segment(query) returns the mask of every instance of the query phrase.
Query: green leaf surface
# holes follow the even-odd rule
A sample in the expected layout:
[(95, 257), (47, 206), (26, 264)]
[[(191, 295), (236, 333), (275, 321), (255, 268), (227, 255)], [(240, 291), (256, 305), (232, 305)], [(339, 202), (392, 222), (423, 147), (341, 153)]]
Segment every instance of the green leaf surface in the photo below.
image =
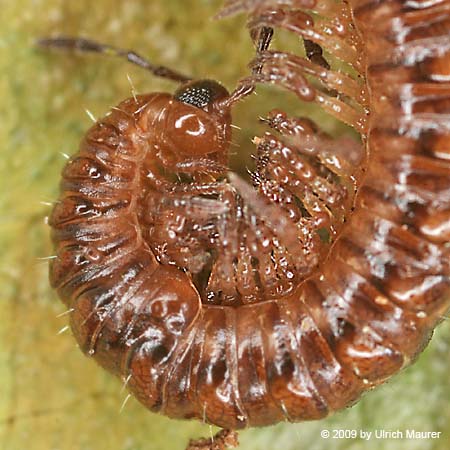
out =
[[(132, 398), (121, 408), (127, 395), (120, 382), (81, 354), (69, 331), (64, 331), (67, 321), (63, 307), (49, 287), (47, 273), (52, 250), (45, 218), (57, 196), (60, 173), (65, 161), (64, 155), (74, 153), (84, 132), (91, 124), (85, 109), (100, 117), (112, 106), (132, 93), (127, 73), (138, 93), (174, 89), (170, 83), (156, 79), (145, 72), (113, 58), (42, 51), (34, 47), (35, 38), (57, 34), (91, 37), (113, 45), (135, 49), (153, 60), (193, 75), (219, 79), (231, 90), (239, 78), (249, 73), (246, 66), (253, 53), (242, 16), (219, 22), (210, 19), (220, 8), (220, 0), (79, 0), (2, 0), (0, 20), (0, 138), (1, 146), (0, 169), (0, 344), (0, 450), (182, 450), (190, 437), (209, 436), (210, 428), (198, 422), (175, 421), (150, 413)], [(369, 393), (355, 406), (320, 422), (296, 424), (285, 423), (263, 429), (249, 429), (240, 434), (241, 450), (360, 449), (448, 449), (450, 410), (450, 364), (449, 357), (450, 323), (442, 324), (429, 346), (417, 363), (374, 392)], [(262, 87), (258, 94), (237, 107), (234, 122), (242, 128), (233, 138), (236, 143), (233, 167), (244, 173), (252, 148), (250, 138), (264, 131), (256, 119), (272, 108), (281, 105), (298, 114), (310, 113), (331, 131), (344, 132), (342, 128), (324, 118), (313, 108), (303, 109), (293, 97), (271, 87)], [(322, 439), (321, 429), (441, 431), (441, 438), (432, 440), (390, 439)], [(280, 46), (291, 39), (281, 34), (276, 43)]]

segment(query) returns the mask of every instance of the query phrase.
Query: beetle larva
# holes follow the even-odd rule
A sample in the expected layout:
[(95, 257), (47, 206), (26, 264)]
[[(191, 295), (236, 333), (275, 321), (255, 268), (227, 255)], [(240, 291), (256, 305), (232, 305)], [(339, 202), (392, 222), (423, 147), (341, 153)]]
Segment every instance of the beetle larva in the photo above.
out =
[[(182, 83), (174, 95), (156, 93), (125, 99), (87, 132), (79, 150), (64, 168), (60, 199), (50, 219), (58, 255), (51, 265), (51, 282), (71, 312), (71, 327), (81, 349), (109, 371), (128, 380), (128, 388), (147, 408), (174, 418), (194, 418), (231, 429), (321, 418), (356, 401), (363, 392), (377, 385), (413, 361), (450, 305), (450, 0), (351, 0), (347, 3), (328, 0), (230, 0), (220, 16), (246, 11), (257, 50), (252, 73), (230, 94), (214, 80), (195, 81), (167, 69), (146, 65), (133, 53), (119, 53), (157, 73)], [(232, 105), (253, 90), (255, 83), (276, 83), (295, 93), (301, 100), (314, 102), (361, 133), (363, 145), (330, 138), (308, 119), (288, 117), (282, 110), (273, 110), (265, 121), (273, 130), (256, 140), (256, 167), (251, 177), (254, 188), (226, 170)], [(285, 28), (304, 39), (307, 58), (267, 48), (274, 29)], [(77, 47), (100, 52), (106, 47), (85, 40), (45, 40), (47, 46)], [(341, 73), (322, 55), (322, 48), (352, 68), (354, 72)]]

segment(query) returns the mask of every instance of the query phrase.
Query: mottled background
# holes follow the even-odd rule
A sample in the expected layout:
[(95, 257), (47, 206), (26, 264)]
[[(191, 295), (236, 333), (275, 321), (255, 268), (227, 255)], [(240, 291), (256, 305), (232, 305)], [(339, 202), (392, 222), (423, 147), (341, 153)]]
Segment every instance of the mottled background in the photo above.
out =
[[(177, 422), (149, 413), (132, 398), (120, 412), (126, 393), (121, 390), (121, 382), (103, 371), (79, 352), (69, 332), (58, 333), (67, 323), (67, 316), (58, 316), (65, 310), (48, 286), (46, 257), (52, 254), (45, 218), (57, 194), (59, 175), (64, 162), (63, 155), (75, 152), (82, 133), (91, 124), (85, 108), (98, 117), (130, 93), (128, 73), (138, 92), (173, 89), (171, 85), (121, 61), (89, 55), (85, 56), (43, 52), (33, 47), (34, 38), (51, 34), (84, 35), (106, 42), (135, 49), (152, 59), (195, 75), (220, 79), (230, 90), (238, 78), (247, 73), (246, 64), (253, 53), (241, 16), (217, 23), (210, 19), (220, 7), (220, 0), (78, 0), (0, 0), (0, 138), (1, 146), (0, 171), (0, 450), (181, 450), (189, 438), (209, 434), (209, 427), (195, 422)], [(450, 396), (449, 357), (450, 325), (449, 321), (440, 326), (433, 341), (416, 364), (376, 391), (367, 395), (358, 405), (321, 422), (253, 429), (241, 433), (241, 450), (341, 449), (445, 449), (449, 443)], [(251, 152), (250, 138), (262, 130), (256, 118), (280, 104), (299, 114), (305, 113), (295, 99), (272, 88), (261, 88), (258, 95), (238, 106), (234, 122), (244, 129), (236, 133), (233, 165), (244, 172)], [(319, 430), (324, 429), (408, 429), (443, 431), (443, 438), (434, 441), (392, 440), (323, 440)], [(331, 131), (336, 124), (324, 120), (314, 108), (313, 114)], [(290, 40), (282, 35), (276, 43), (281, 44)], [(340, 126), (337, 133), (346, 132)]]

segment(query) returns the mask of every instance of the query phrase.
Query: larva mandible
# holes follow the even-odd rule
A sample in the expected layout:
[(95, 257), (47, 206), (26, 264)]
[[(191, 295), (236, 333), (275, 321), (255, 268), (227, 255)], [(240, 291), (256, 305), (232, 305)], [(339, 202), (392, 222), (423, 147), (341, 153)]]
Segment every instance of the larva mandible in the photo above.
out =
[[(258, 46), (252, 73), (231, 95), (218, 83), (208, 80), (192, 81), (169, 69), (155, 67), (129, 52), (120, 53), (157, 74), (182, 82), (175, 94), (154, 93), (124, 100), (87, 132), (79, 151), (64, 168), (60, 197), (50, 221), (57, 254), (51, 265), (51, 282), (71, 312), (71, 328), (83, 351), (111, 372), (127, 380), (129, 389), (147, 408), (174, 418), (194, 418), (231, 429), (321, 418), (356, 401), (363, 392), (379, 384), (411, 362), (425, 346), (440, 319), (450, 307), (450, 0), (229, 0), (220, 16), (248, 12), (250, 31)], [(255, 83), (276, 83), (294, 92), (302, 100), (314, 102), (361, 133), (363, 146), (330, 138), (308, 119), (287, 117), (280, 109), (272, 111), (266, 121), (273, 131), (256, 140), (256, 168), (251, 178), (255, 189), (226, 170), (232, 104), (252, 90)], [(304, 38), (307, 58), (268, 49), (272, 31), (282, 27)], [(106, 48), (90, 41), (43, 41), (46, 46), (80, 46), (83, 50), (102, 51)], [(322, 48), (352, 67), (357, 75), (333, 70), (322, 54)]]

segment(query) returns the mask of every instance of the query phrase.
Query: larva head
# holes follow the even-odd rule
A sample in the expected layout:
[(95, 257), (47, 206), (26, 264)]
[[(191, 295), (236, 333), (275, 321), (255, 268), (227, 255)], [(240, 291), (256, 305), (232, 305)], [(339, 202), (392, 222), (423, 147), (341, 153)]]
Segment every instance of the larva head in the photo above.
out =
[(176, 163), (191, 162), (195, 168), (195, 160), (209, 160), (222, 163), (226, 161), (226, 157), (231, 137), (231, 114), (228, 106), (224, 106), (224, 101), (229, 97), (229, 93), (222, 85), (212, 80), (199, 80), (184, 84), (174, 93), (174, 100), (168, 108), (164, 122), (163, 142), (167, 151), (173, 155)]

